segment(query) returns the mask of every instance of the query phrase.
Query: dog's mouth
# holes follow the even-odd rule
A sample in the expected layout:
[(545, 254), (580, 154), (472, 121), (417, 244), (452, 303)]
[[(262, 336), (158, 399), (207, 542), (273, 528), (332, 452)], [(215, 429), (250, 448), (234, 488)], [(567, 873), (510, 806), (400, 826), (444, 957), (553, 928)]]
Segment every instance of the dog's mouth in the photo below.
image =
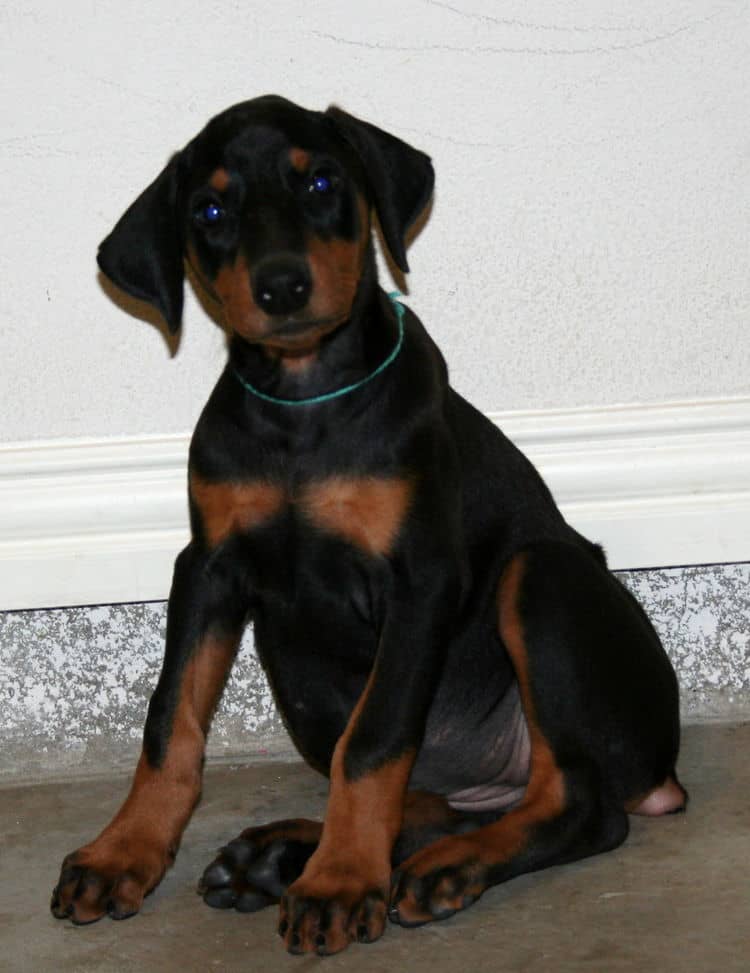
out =
[(292, 354), (306, 354), (318, 346), (323, 337), (331, 333), (343, 324), (348, 316), (344, 314), (334, 314), (315, 318), (303, 318), (289, 317), (278, 323), (274, 323), (273, 318), (267, 331), (255, 340), (269, 348)]

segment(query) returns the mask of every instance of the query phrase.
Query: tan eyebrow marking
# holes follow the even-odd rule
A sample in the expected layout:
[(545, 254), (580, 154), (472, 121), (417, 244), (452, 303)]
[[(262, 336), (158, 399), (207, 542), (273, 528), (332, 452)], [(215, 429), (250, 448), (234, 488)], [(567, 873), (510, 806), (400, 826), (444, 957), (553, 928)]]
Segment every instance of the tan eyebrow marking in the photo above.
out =
[(227, 170), (222, 167), (218, 167), (212, 174), (209, 180), (209, 185), (216, 190), (220, 192), (224, 192), (230, 184), (231, 178)]
[(289, 153), (290, 162), (295, 170), (300, 173), (306, 172), (310, 164), (311, 158), (309, 153), (300, 148), (292, 148)]

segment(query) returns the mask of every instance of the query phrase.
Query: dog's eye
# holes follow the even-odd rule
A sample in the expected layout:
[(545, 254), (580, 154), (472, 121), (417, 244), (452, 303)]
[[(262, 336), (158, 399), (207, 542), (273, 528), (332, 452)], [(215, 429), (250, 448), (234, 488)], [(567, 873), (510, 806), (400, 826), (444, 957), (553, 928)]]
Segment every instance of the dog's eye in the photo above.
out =
[(311, 175), (308, 185), (308, 191), (312, 193), (321, 194), (328, 194), (332, 192), (335, 186), (333, 177), (321, 172)]
[(219, 225), (224, 218), (225, 212), (223, 208), (215, 202), (211, 201), (202, 205), (195, 211), (194, 216), (195, 221), (200, 225), (208, 227), (213, 227)]

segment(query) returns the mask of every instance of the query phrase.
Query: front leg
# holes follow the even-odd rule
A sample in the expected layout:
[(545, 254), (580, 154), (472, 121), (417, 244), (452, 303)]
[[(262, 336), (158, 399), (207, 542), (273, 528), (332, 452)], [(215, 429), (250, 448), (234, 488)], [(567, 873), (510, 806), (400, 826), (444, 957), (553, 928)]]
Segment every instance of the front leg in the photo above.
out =
[(282, 898), (279, 931), (291, 953), (316, 952), (324, 956), (344, 949), (351, 941), (372, 942), (382, 934), (385, 925), (391, 877), (391, 853), (402, 824), (406, 791), (411, 770), (422, 739), (428, 710), (442, 667), (446, 632), (458, 586), (446, 577), (442, 584), (433, 577), (416, 586), (402, 572), (394, 574), (377, 655), (367, 683), (336, 746), (331, 764), (329, 801), (320, 841), (301, 875)]
[(54, 915), (81, 924), (93, 922), (108, 913), (114, 918), (126, 918), (139, 910), (144, 897), (157, 885), (175, 857), (182, 834), (200, 794), (205, 741), (212, 714), (219, 699), (239, 643), (245, 609), (228, 577), (218, 577), (209, 571), (207, 556), (191, 544), (177, 559), (169, 602), (165, 656), (159, 681), (149, 706), (141, 755), (127, 799), (111, 822), (96, 839), (66, 857), (50, 904)]

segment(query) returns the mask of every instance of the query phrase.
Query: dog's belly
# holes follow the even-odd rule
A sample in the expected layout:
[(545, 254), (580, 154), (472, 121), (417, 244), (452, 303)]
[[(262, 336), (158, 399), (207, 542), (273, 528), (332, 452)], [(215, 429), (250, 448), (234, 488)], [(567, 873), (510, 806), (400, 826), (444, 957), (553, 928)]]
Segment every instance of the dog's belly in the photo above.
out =
[(443, 794), (457, 810), (480, 811), (510, 807), (519, 802), (523, 796), (528, 779), (530, 760), (530, 746), (528, 728), (519, 696), (517, 684), (513, 682), (508, 690), (488, 712), (478, 719), (466, 718), (466, 714), (451, 713), (436, 707), (431, 712), (424, 739), (410, 781), (410, 787)]
[[(303, 756), (320, 769), (327, 771), (336, 743), (367, 680), (377, 645), (375, 635), (356, 613), (344, 613), (337, 618), (331, 603), (328, 612), (317, 610), (304, 617), (271, 611), (256, 627), (257, 645), (287, 726)], [(474, 709), (454, 704), (455, 698), (449, 692), (438, 694), (429, 714), (425, 733), (408, 787), (444, 795), (455, 808), (468, 811), (510, 807), (522, 798), (528, 777), (530, 751), (528, 730), (515, 682), (493, 699), (492, 679), (487, 679), (488, 689)], [(330, 634), (330, 652), (320, 652), (323, 636), (317, 635), (317, 650), (313, 656), (306, 635), (312, 629)]]
[[(256, 572), (255, 632), (257, 648), (287, 726), (303, 756), (320, 769), (327, 770), (337, 742), (366, 683), (376, 655), (379, 621), (373, 608), (381, 582), (370, 563), (343, 556), (340, 547), (331, 548), (324, 538), (316, 538), (317, 544), (307, 550), (312, 557), (278, 564), (269, 551), (257, 560), (263, 567)], [(429, 711), (424, 736), (408, 786), (446, 796), (457, 809), (478, 811), (510, 806), (522, 798), (528, 777), (530, 749), (528, 731), (512, 670), (495, 633), (490, 593), (486, 605), (472, 616), (470, 627), (462, 632), (450, 647), (443, 677)]]

